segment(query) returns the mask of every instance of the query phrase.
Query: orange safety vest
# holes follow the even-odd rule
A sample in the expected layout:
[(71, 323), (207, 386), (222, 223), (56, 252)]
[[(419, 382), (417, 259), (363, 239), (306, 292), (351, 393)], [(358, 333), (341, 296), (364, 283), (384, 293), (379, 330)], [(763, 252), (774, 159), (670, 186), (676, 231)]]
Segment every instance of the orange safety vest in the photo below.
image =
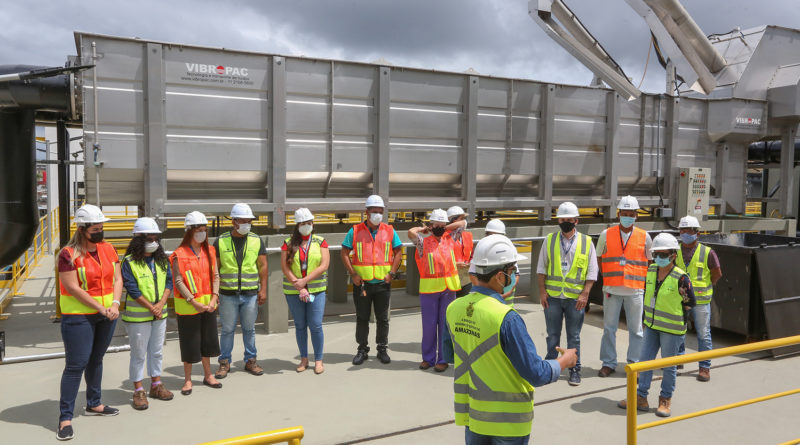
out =
[[(211, 299), (212, 289), (212, 276), (210, 275), (208, 259), (210, 257), (212, 262), (211, 265), (212, 269), (216, 267), (216, 252), (213, 246), (209, 245), (207, 254), (201, 250), (199, 259), (195, 254), (189, 245), (177, 247), (170, 257), (170, 265), (177, 258), (181, 276), (186, 286), (194, 296), (199, 303), (205, 305), (209, 303)], [(199, 312), (188, 302), (184, 298), (181, 294), (175, 281), (175, 273), (173, 276), (175, 309), (176, 315), (193, 315)]]
[(634, 289), (644, 289), (648, 267), (648, 261), (646, 255), (646, 231), (640, 228), (634, 227), (627, 243), (623, 246), (620, 227), (617, 225), (606, 230), (606, 251), (601, 257), (601, 267), (604, 286), (623, 286)]
[(456, 263), (456, 243), (449, 235), (445, 235), (438, 241), (435, 236), (429, 236), (423, 239), (423, 247), (422, 252), (417, 251), (415, 257), (420, 276), (419, 293), (434, 293), (441, 292), (446, 289), (457, 291), (461, 289)]
[(471, 232), (467, 232), (466, 230), (462, 230), (460, 234), (460, 242), (453, 240), (455, 245), (454, 247), (456, 256), (456, 260), (459, 262), (468, 263), (471, 261), (473, 253), (473, 236)]
[[(106, 242), (97, 243), (97, 253), (100, 260), (99, 262), (88, 252), (82, 256), (74, 259), (78, 280), (80, 287), (105, 308), (109, 308), (112, 304), (115, 279), (115, 269), (119, 261), (119, 257), (114, 247)], [(60, 287), (61, 295), (59, 304), (62, 314), (95, 314), (99, 312), (92, 307), (86, 305), (70, 293), (64, 286), (63, 281), (60, 281)], [(71, 257), (75, 253), (72, 247), (64, 247)]]
[(394, 236), (394, 229), (389, 225), (381, 223), (378, 228), (375, 238), (373, 238), (369, 228), (364, 222), (353, 227), (353, 248), (351, 262), (354, 270), (363, 280), (368, 281), (377, 279), (382, 280), (391, 270), (393, 255), (392, 243)]

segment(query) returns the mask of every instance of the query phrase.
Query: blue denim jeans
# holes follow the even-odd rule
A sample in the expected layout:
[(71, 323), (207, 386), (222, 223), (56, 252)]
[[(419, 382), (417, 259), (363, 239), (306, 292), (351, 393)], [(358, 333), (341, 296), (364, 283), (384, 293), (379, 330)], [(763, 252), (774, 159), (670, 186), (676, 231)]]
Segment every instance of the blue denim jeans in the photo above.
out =
[(531, 435), (512, 437), (488, 436), (472, 432), (467, 426), (465, 429), (465, 445), (528, 445), (530, 436)]
[(219, 296), (220, 303), (219, 312), (221, 321), (220, 352), (219, 360), (231, 360), (237, 320), (241, 324), (245, 361), (258, 357), (255, 342), (255, 323), (258, 313), (257, 297), (256, 293), (242, 292), (234, 296), (224, 295)]
[(301, 358), (308, 358), (308, 331), (311, 331), (311, 340), (314, 351), (314, 360), (317, 361), (323, 360), (323, 353), (324, 339), (322, 326), (326, 297), (325, 291), (314, 294), (314, 302), (301, 302), (298, 295), (294, 295), (284, 294), (292, 315), (295, 328), (296, 339), (298, 346)]
[(562, 299), (548, 296), (548, 306), (544, 311), (546, 324), (547, 338), (546, 340), (547, 346), (546, 360), (556, 359), (558, 355), (556, 347), (560, 345), (560, 340), (562, 329), (562, 321), (566, 320), (567, 348), (574, 348), (577, 350), (578, 360), (575, 369), (579, 372), (581, 368), (580, 357), (580, 334), (584, 320), (584, 310), (576, 310), (577, 300), (568, 298)]
[[(655, 359), (660, 348), (662, 358), (674, 356), (678, 354), (678, 350), (685, 337), (684, 335), (677, 335), (655, 330), (645, 326), (644, 331), (641, 355), (641, 361), (647, 361)], [(671, 398), (676, 386), (677, 366), (662, 368), (663, 377), (661, 385), (660, 397)], [(637, 392), (639, 396), (647, 397), (652, 379), (653, 371), (646, 371), (639, 374), (639, 383)]]
[[(713, 349), (710, 323), (711, 310), (710, 312), (710, 304), (701, 304), (690, 309), (689, 316), (693, 319), (698, 345), (698, 353)], [(711, 360), (704, 360), (699, 362), (699, 367), (710, 368), (711, 364)], [(685, 341), (680, 345), (679, 355), (685, 354)]]
[(75, 402), (82, 377), (86, 380), (86, 389), (87, 407), (92, 408), (101, 405), (101, 386), (103, 367), (103, 357), (112, 339), (116, 323), (99, 314), (83, 315), (76, 315), (64, 314), (61, 321), (61, 333), (65, 348), (65, 367), (61, 378), (60, 411), (59, 421), (69, 420), (73, 419)]
[(615, 369), (617, 365), (616, 334), (619, 322), (620, 312), (624, 305), (629, 337), (629, 343), (627, 351), (627, 363), (639, 362), (642, 345), (642, 329), (643, 295), (631, 296), (620, 296), (603, 292), (603, 312), (604, 330), (601, 342), (600, 359), (603, 365)]

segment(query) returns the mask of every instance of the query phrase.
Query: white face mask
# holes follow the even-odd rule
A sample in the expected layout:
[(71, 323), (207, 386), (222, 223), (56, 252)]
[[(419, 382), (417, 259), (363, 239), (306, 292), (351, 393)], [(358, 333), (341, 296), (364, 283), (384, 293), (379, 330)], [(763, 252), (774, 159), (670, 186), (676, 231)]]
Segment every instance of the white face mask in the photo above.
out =
[(301, 234), (301, 235), (306, 236), (310, 235), (313, 230), (313, 225), (309, 224), (305, 224), (307, 225), (300, 225), (298, 229)]
[(245, 235), (249, 232), (251, 228), (251, 224), (247, 223), (246, 223), (239, 224), (239, 228), (235, 230), (241, 235)]
[(146, 253), (151, 253), (155, 252), (158, 248), (160, 243), (156, 242), (146, 242), (144, 245), (144, 249)]
[(371, 213), (369, 216), (369, 221), (374, 225), (378, 225), (382, 222), (383, 216), (383, 214), (379, 213)]
[(206, 239), (207, 234), (205, 233), (207, 232), (196, 232), (193, 236), (194, 241), (199, 244), (199, 243), (203, 243)]

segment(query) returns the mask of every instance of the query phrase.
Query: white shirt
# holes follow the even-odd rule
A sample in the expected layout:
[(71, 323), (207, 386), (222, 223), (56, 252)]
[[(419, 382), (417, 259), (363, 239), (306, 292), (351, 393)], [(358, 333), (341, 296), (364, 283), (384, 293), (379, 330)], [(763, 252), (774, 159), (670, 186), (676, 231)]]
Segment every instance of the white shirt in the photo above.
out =
[[(644, 289), (635, 289), (624, 286), (610, 286), (604, 285), (602, 292), (620, 296), (644, 296)], [(606, 229), (601, 234), (598, 239), (597, 246), (597, 256), (599, 257), (606, 253)], [(648, 260), (652, 260), (652, 255), (651, 250), (652, 240), (648, 233), (646, 234), (645, 251), (645, 255)], [(627, 233), (620, 230), (622, 241), (626, 245), (633, 231)]]

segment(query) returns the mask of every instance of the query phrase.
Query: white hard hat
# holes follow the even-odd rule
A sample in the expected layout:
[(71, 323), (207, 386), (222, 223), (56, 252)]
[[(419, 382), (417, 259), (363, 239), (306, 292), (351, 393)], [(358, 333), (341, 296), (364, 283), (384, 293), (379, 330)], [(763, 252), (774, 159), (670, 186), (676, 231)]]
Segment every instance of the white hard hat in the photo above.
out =
[(465, 214), (465, 213), (464, 209), (459, 206), (453, 206), (447, 209), (447, 217), (448, 219), (453, 217), (454, 216), (459, 216)]
[(693, 216), (686, 216), (682, 218), (681, 217), (679, 224), (679, 229), (686, 228), (700, 228), (700, 226), (699, 222), (697, 218)]
[(230, 215), (230, 218), (235, 219), (233, 218), (250, 219), (255, 219), (255, 218), (249, 205), (245, 203), (236, 203), (232, 208)]
[(652, 252), (658, 251), (671, 250), (677, 250), (680, 248), (677, 239), (672, 235), (668, 233), (660, 233), (653, 239), (651, 249)]
[(479, 241), (474, 251), (471, 263), (475, 265), (477, 273), (486, 273), (502, 266), (526, 259), (526, 257), (519, 255), (513, 243), (505, 236), (496, 234), (488, 236)]
[(565, 202), (560, 204), (558, 208), (556, 218), (577, 218), (580, 216), (578, 208), (574, 203), (570, 202)]
[(488, 221), (485, 228), (485, 232), (493, 232), (491, 233), (506, 235), (506, 230), (505, 225), (502, 220), (494, 218)]
[(637, 199), (630, 195), (628, 195), (621, 198), (617, 207), (618, 210), (636, 210), (640, 209)]
[(188, 213), (185, 218), (185, 222), (184, 227), (188, 228), (195, 225), (207, 225), (208, 221), (205, 215), (198, 211), (193, 211)]
[(385, 208), (385, 205), (383, 200), (380, 196), (376, 195), (370, 195), (367, 199), (365, 205), (366, 208), (375, 207), (380, 207)]
[(158, 226), (156, 222), (153, 218), (145, 217), (141, 217), (136, 220), (133, 227), (133, 234), (149, 234), (153, 233), (157, 234), (162, 233)]
[(105, 217), (102, 211), (97, 206), (89, 204), (85, 204), (78, 209), (75, 213), (74, 222), (77, 224), (95, 224), (109, 221), (110, 219)]
[(295, 223), (300, 223), (313, 220), (314, 216), (308, 208), (300, 208), (295, 211), (294, 216)]
[(429, 219), (430, 222), (437, 222), (448, 223), (448, 217), (447, 213), (442, 209), (438, 208), (433, 210), (430, 214)]

